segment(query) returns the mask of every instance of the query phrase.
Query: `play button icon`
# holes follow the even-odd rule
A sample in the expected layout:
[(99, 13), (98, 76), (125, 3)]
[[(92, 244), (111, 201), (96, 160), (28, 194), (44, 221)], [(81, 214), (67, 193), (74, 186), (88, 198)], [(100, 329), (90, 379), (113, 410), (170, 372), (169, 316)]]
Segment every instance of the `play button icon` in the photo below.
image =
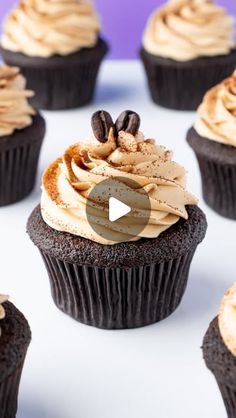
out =
[(131, 212), (132, 208), (119, 200), (113, 197), (112, 197), (110, 198), (109, 199), (109, 220), (110, 222), (114, 222)]
[(143, 230), (148, 226), (151, 210), (149, 195), (141, 185), (127, 177), (114, 177), (103, 180), (92, 188), (86, 200), (86, 212), (87, 220), (95, 233), (110, 243), (118, 243), (132, 240), (142, 235)]

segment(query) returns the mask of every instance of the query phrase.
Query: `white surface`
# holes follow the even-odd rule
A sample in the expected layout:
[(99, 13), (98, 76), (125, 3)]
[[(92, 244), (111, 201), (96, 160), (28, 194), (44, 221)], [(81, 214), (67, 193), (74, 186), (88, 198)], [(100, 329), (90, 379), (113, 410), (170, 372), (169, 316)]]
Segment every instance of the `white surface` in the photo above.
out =
[[(194, 113), (168, 111), (151, 104), (146, 88), (141, 64), (134, 62), (119, 63), (113, 62), (105, 64), (102, 70), (96, 101), (93, 105), (77, 111), (45, 113), (48, 125), (39, 167), (38, 182), (33, 194), (20, 203), (0, 209), (1, 253), (1, 267), (0, 292), (11, 294), (11, 299), (25, 314), (31, 324), (33, 338), (28, 354), (21, 385), (18, 418), (200, 418), (222, 418), (226, 416), (221, 398), (211, 373), (205, 368), (200, 347), (209, 322), (216, 314), (223, 293), (236, 278), (235, 269), (235, 247), (236, 223), (220, 217), (202, 203), (199, 172), (193, 153), (185, 141), (185, 134), (195, 118)], [(125, 331), (103, 331), (79, 324), (60, 312), (52, 302), (47, 274), (40, 256), (24, 231), (28, 215), (40, 200), (40, 176), (44, 168), (55, 158), (61, 155), (65, 147), (90, 134), (90, 114), (99, 108), (108, 109), (115, 119), (121, 111), (129, 108), (139, 112), (142, 118), (142, 130), (146, 135), (155, 137), (159, 142), (174, 150), (176, 160), (186, 166), (189, 172), (189, 189), (200, 197), (200, 205), (207, 215), (209, 224), (206, 240), (200, 245), (193, 261), (187, 290), (180, 308), (168, 319), (158, 324), (140, 329)]]
[(112, 197), (110, 198), (109, 199), (109, 220), (110, 222), (114, 222), (131, 212), (131, 207), (117, 199), (113, 197)]

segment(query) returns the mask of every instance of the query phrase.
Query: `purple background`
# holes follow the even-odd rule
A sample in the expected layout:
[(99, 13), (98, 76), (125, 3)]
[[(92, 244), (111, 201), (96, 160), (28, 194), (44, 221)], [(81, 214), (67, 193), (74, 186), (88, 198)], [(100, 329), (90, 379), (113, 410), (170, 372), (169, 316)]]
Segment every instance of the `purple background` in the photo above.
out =
[[(93, 0), (97, 8), (102, 17), (103, 27), (103, 32), (107, 40), (109, 40), (112, 50), (110, 57), (121, 59), (128, 59), (135, 58), (140, 45), (142, 33), (147, 19), (151, 12), (159, 5), (165, 2), (162, 0)], [(16, 2), (16, 0), (0, 0), (0, 20)], [(217, 0), (218, 3), (228, 8), (230, 12), (236, 15), (236, 0)]]

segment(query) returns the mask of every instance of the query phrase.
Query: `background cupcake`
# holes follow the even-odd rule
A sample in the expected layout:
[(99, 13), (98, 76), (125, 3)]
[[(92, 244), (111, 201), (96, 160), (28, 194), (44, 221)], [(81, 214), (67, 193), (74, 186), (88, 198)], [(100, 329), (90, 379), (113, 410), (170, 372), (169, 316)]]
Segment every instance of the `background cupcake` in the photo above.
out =
[(204, 357), (207, 367), (211, 370), (215, 377), (222, 395), (229, 418), (234, 418), (236, 415), (236, 282), (228, 291), (225, 295), (222, 302), (218, 316), (212, 321), (204, 338), (203, 345), (203, 351)]
[(207, 204), (218, 213), (229, 218), (236, 219), (236, 71), (234, 74), (213, 88), (205, 95), (202, 103), (198, 109), (196, 123), (189, 131), (187, 137), (188, 142), (195, 152), (198, 160), (202, 178), (203, 195)]
[(168, 108), (183, 110), (194, 110), (200, 103), (203, 96), (206, 91), (232, 73), (236, 65), (236, 53), (234, 35), (234, 22), (232, 17), (228, 16), (224, 9), (220, 7), (210, 0), (172, 0), (154, 12), (148, 23), (144, 34), (141, 55), (146, 71), (151, 95), (154, 102)]
[(4, 65), (0, 67), (0, 170), (1, 174), (0, 179), (0, 206), (9, 204), (20, 200), (27, 196), (34, 187), (39, 155), (43, 138), (45, 133), (45, 122), (41, 115), (29, 105), (28, 99), (33, 96), (33, 92), (25, 89), (26, 82), (25, 79), (20, 73), (18, 68)]
[(108, 49), (107, 44), (99, 37), (100, 27), (100, 22), (89, 0), (68, 0), (64, 2), (58, 0), (54, 1), (42, 0), (21, 0), (6, 19), (4, 26), (2, 40), (2, 56), (7, 64), (20, 66), (22, 73), (26, 76), (29, 88), (35, 91), (36, 95), (32, 100), (33, 105), (40, 108), (49, 109), (63, 109), (79, 107), (91, 101), (93, 97), (98, 70), (101, 62)]
[(5, 296), (0, 295), (0, 408), (1, 418), (15, 418), (17, 410), (17, 401), (20, 381), (26, 354), (31, 338), (31, 332), (27, 321), (22, 314), (14, 305), (6, 301), (9, 299)]
[[(52, 163), (43, 175), (43, 188), (41, 207), (36, 207), (28, 221), (27, 229), (30, 237), (39, 250), (44, 260), (49, 276), (53, 299), (59, 308), (77, 320), (87, 324), (102, 328), (131, 328), (147, 325), (158, 321), (170, 315), (178, 306), (185, 290), (191, 261), (198, 244), (203, 240), (206, 230), (206, 220), (204, 214), (196, 205), (196, 199), (185, 188), (186, 174), (184, 169), (172, 160), (172, 154), (163, 147), (156, 144), (153, 139), (145, 139), (139, 130), (139, 116), (133, 112), (124, 112), (118, 119), (114, 127), (111, 116), (104, 111), (95, 113), (92, 120), (95, 135), (99, 142), (94, 139), (89, 143), (84, 145), (76, 144), (68, 149), (62, 157)], [(123, 193), (123, 203), (128, 197), (133, 201), (131, 213), (115, 222), (110, 222), (108, 217), (110, 200), (116, 193)], [(137, 229), (143, 217), (148, 219), (143, 228)], [(150, 208), (146, 204), (145, 196), (147, 196)], [(103, 180), (112, 182), (107, 186)]]

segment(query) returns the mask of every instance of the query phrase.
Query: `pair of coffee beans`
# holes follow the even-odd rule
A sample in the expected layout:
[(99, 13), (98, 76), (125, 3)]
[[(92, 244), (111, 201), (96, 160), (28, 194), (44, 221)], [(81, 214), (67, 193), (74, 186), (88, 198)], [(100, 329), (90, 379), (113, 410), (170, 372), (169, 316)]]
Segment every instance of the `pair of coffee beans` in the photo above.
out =
[(94, 134), (96, 138), (99, 142), (103, 143), (107, 142), (110, 130), (113, 129), (114, 136), (118, 137), (119, 132), (122, 131), (129, 133), (135, 136), (138, 132), (140, 125), (140, 116), (136, 112), (128, 110), (125, 111), (120, 114), (115, 123), (113, 121), (111, 115), (107, 112), (103, 110), (99, 110), (93, 114), (91, 123)]

